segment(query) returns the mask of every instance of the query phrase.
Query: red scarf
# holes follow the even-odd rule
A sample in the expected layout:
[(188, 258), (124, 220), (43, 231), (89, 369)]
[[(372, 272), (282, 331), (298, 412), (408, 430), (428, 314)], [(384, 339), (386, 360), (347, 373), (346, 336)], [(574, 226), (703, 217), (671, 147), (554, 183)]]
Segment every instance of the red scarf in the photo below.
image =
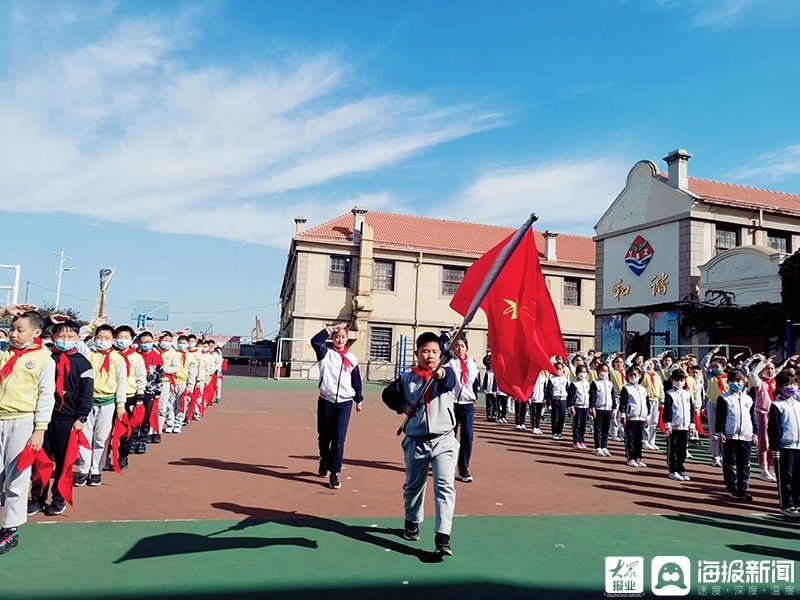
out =
[(131, 346), (130, 348), (124, 351), (118, 351), (125, 361), (126, 369), (127, 376), (130, 377), (131, 373), (131, 365), (130, 361), (128, 357), (137, 351)]
[(54, 349), (53, 353), (59, 355), (59, 359), (56, 364), (56, 390), (57, 394), (61, 399), (61, 403), (58, 408), (59, 412), (63, 408), (64, 402), (64, 388), (65, 378), (71, 371), (71, 362), (69, 358), (70, 355), (75, 354), (76, 350), (74, 349), (64, 352), (60, 352)]
[[(427, 384), (433, 373), (433, 370), (429, 368), (424, 368), (418, 365), (413, 368), (412, 372), (423, 380), (423, 386), (427, 385)], [(425, 394), (425, 400), (426, 404), (431, 404), (433, 397), (433, 387), (431, 384), (428, 388)]]
[(152, 367), (159, 365), (163, 365), (163, 359), (160, 353), (159, 353), (154, 349), (149, 350), (151, 351), (145, 352), (141, 352), (148, 373)]
[(354, 366), (351, 361), (347, 358), (348, 350), (346, 346), (340, 349), (335, 347), (333, 348), (341, 357), (345, 370), (349, 372), (352, 370)]
[(105, 351), (97, 350), (97, 352), (105, 356), (104, 360), (99, 370), (102, 374), (103, 370), (107, 373), (111, 372), (110, 371), (110, 359), (111, 349)]
[(0, 370), (0, 386), (4, 381), (4, 380), (10, 376), (19, 358), (25, 354), (37, 351), (42, 349), (41, 339), (37, 338), (34, 338), (32, 345), (25, 349), (20, 349), (10, 346), (8, 350), (12, 355), (11, 357)]
[(718, 387), (720, 394), (727, 392), (727, 376), (728, 375), (724, 374), (714, 376), (717, 382)]
[(774, 377), (768, 380), (766, 379), (763, 380), (767, 386), (770, 398), (773, 402), (775, 400), (776, 382)]
[(185, 366), (187, 353), (186, 351), (178, 351), (178, 352), (181, 356), (181, 365), (184, 366)]
[(461, 370), (461, 381), (464, 386), (468, 383), (468, 356), (465, 355), (464, 357), (458, 357), (460, 362)]

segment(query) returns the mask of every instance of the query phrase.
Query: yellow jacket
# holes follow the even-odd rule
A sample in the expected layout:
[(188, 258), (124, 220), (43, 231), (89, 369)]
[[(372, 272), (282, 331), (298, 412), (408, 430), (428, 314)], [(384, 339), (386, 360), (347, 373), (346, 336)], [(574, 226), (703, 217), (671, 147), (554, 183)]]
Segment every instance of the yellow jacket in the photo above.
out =
[[(55, 402), (55, 364), (49, 351), (41, 346), (21, 354), (14, 365), (11, 373), (0, 382), (0, 421), (33, 417), (35, 430), (46, 430), (51, 418)], [(0, 353), (0, 370), (14, 357), (14, 351), (10, 348)]]

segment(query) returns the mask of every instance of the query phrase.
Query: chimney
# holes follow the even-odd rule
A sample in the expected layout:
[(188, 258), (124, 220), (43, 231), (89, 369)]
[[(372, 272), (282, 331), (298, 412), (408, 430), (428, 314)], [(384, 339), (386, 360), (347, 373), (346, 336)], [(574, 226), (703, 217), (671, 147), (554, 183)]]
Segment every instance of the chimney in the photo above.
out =
[(668, 164), (668, 183), (671, 187), (682, 190), (688, 191), (688, 160), (693, 156), (686, 149), (677, 149), (669, 153), (663, 160)]
[(298, 235), (304, 231), (307, 220), (305, 217), (298, 216), (294, 220), (296, 228), (295, 231), (295, 235)]
[(545, 260), (550, 262), (554, 262), (557, 260), (556, 243), (556, 238), (558, 235), (557, 233), (553, 233), (548, 230), (543, 233), (545, 240)]
[(355, 206), (351, 211), (354, 217), (353, 226), (353, 239), (354, 243), (358, 243), (360, 241), (362, 229), (362, 226), (365, 222), (365, 216), (368, 212), (367, 209), (362, 209)]

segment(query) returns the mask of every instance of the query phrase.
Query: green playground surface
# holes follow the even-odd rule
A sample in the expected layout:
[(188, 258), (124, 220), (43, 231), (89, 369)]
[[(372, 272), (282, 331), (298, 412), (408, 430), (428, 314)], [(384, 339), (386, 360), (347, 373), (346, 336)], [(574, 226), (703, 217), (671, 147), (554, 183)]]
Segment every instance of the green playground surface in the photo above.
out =
[[(423, 523), (420, 542), (406, 542), (399, 537), (400, 519), (305, 519), (274, 521), (247, 518), (243, 521), (162, 521), (31, 524), (23, 529), (19, 548), (0, 558), (3, 598), (359, 598), (363, 597), (408, 598), (603, 598), (606, 556), (642, 556), (645, 567), (645, 596), (649, 596), (650, 560), (657, 555), (686, 555), (693, 561), (800, 559), (798, 540), (800, 523), (775, 516), (673, 516), (643, 515), (621, 516), (560, 516), (456, 517), (453, 533), (454, 556), (439, 562), (432, 553), (432, 519)], [(736, 595), (732, 586), (722, 586), (721, 596)], [(692, 597), (701, 595), (692, 573)], [(767, 597), (771, 590), (762, 584), (757, 595)]]

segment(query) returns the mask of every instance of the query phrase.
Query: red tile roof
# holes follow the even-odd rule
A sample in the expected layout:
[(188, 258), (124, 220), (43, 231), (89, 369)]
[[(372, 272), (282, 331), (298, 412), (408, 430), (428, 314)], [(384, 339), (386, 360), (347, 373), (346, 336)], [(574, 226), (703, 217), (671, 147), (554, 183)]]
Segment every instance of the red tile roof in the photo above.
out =
[[(514, 231), (515, 228), (374, 211), (367, 211), (366, 222), (373, 228), (376, 246), (382, 247), (440, 252), (444, 254), (480, 256)], [(560, 233), (556, 241), (557, 264), (595, 268), (595, 245), (591, 237)], [(353, 214), (347, 213), (296, 235), (295, 239), (341, 242), (352, 241)], [(535, 240), (543, 260), (544, 239), (540, 231), (535, 231)]]
[[(712, 180), (689, 177), (688, 186), (690, 192), (701, 198), (703, 203), (745, 208), (757, 210), (762, 209), (767, 211), (800, 215), (800, 195), (737, 184), (721, 182)], [(661, 172), (660, 177), (663, 181), (667, 180), (667, 175)]]

